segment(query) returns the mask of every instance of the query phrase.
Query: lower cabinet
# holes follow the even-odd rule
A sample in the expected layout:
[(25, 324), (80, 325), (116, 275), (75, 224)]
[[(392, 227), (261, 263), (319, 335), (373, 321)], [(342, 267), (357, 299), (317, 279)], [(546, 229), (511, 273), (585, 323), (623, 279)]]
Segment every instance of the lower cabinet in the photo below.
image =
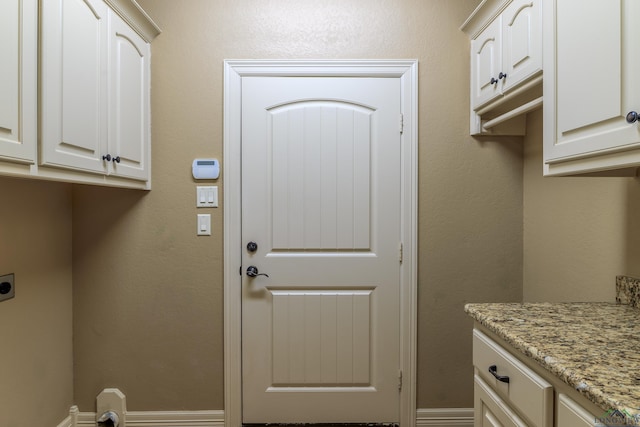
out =
[(558, 427), (593, 427), (595, 422), (595, 417), (571, 399), (566, 394), (559, 394), (558, 398), (557, 415), (557, 423)]
[(510, 407), (507, 403), (502, 400), (492, 388), (477, 375), (474, 375), (474, 405), (475, 409), (474, 420), (474, 426), (481, 427), (520, 426), (525, 427), (528, 425), (522, 421)]
[(559, 384), (560, 380), (549, 374), (544, 376), (534, 370), (520, 359), (516, 358), (509, 350), (478, 329), (473, 330), (474, 394), (474, 426), (484, 426), (583, 427), (593, 427), (597, 411), (592, 408), (590, 412), (574, 400), (585, 399), (581, 396), (568, 396), (573, 393), (579, 394), (568, 386)]
[(553, 386), (480, 331), (474, 329), (473, 338), (473, 361), (477, 377), (487, 383), (496, 396), (501, 398), (505, 405), (526, 420), (526, 425), (541, 427), (549, 427), (553, 425)]

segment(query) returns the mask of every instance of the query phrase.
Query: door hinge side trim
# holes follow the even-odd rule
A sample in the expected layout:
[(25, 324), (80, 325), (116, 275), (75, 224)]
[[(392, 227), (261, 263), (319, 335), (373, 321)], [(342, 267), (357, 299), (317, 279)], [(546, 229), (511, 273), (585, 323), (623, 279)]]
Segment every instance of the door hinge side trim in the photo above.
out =
[(403, 134), (404, 126), (404, 117), (403, 113), (400, 113), (399, 118), (399, 130), (400, 134)]
[(403, 264), (403, 243), (401, 242), (399, 243), (398, 252), (398, 259), (399, 263)]
[(398, 390), (400, 391), (402, 390), (403, 380), (403, 374), (402, 370), (399, 370), (398, 373)]

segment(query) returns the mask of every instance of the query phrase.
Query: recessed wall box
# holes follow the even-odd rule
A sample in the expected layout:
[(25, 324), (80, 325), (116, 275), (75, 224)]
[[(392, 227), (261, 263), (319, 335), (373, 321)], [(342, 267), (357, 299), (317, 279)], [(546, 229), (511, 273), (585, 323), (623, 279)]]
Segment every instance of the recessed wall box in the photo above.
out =
[(192, 166), (192, 174), (195, 179), (218, 179), (220, 172), (220, 167), (218, 159), (194, 159)]
[(14, 298), (15, 294), (15, 282), (14, 273), (0, 276), (0, 302), (8, 299)]

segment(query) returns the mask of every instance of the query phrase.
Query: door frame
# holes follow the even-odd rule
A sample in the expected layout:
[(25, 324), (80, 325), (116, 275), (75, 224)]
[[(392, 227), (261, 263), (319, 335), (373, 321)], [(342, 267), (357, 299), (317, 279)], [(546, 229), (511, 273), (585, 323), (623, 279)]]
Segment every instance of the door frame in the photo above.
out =
[(224, 243), (224, 410), (226, 427), (242, 427), (242, 364), (241, 295), (242, 277), (240, 268), (242, 263), (241, 212), (241, 78), (250, 76), (281, 77), (390, 77), (401, 78), (401, 116), (399, 123), (403, 130), (401, 137), (401, 215), (402, 263), (400, 267), (400, 365), (402, 384), (400, 395), (400, 427), (415, 427), (416, 418), (417, 338), (417, 259), (418, 143), (418, 60), (224, 60), (223, 175)]

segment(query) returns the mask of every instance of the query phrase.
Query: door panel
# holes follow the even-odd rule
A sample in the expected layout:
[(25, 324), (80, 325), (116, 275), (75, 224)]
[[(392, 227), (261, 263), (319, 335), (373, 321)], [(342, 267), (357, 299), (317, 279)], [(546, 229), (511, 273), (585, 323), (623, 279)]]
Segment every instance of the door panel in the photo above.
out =
[[(626, 44), (625, 40), (636, 40), (640, 32), (632, 18), (628, 24), (625, 18), (637, 16), (639, 9), (636, 2), (611, 1), (605, 5), (598, 1), (586, 1), (569, 0), (556, 3), (556, 20), (563, 25), (556, 25), (555, 50), (556, 66), (555, 99), (550, 100), (555, 106), (557, 119), (548, 145), (545, 149), (545, 162), (612, 149), (622, 149), (624, 145), (638, 144), (640, 134), (639, 128), (626, 122), (627, 113), (638, 109), (638, 84), (635, 77), (640, 70), (640, 62), (637, 58), (632, 42)], [(596, 25), (599, 31), (593, 31)]]
[(504, 91), (516, 86), (532, 75), (542, 70), (542, 54), (541, 43), (535, 41), (542, 39), (541, 26), (541, 2), (535, 2), (528, 0), (514, 0), (503, 13), (503, 31), (504, 61), (503, 72), (507, 74), (503, 87)]
[(355, 291), (284, 291), (273, 290), (272, 294), (273, 302), (273, 385), (279, 387), (370, 386), (370, 320), (371, 290)]
[(102, 159), (106, 146), (107, 111), (103, 107), (107, 98), (107, 78), (104, 72), (107, 59), (107, 41), (105, 37), (108, 7), (102, 1), (94, 0), (42, 1), (42, 77), (42, 164), (46, 165), (67, 167), (94, 172), (104, 173), (105, 165)]
[(110, 15), (111, 71), (112, 79), (111, 84), (110, 121), (109, 151), (113, 157), (120, 157), (120, 162), (112, 162), (112, 172), (120, 176), (143, 180), (149, 180), (148, 162), (149, 130), (148, 102), (149, 84), (149, 70), (150, 46), (139, 36), (118, 16), (113, 11)]
[(0, 69), (0, 157), (12, 161), (34, 163), (35, 159), (37, 138), (37, 39), (38, 3), (34, 0), (11, 0), (0, 3), (0, 57), (3, 61), (3, 65)]
[(501, 70), (502, 62), (502, 18), (498, 17), (486, 28), (478, 38), (471, 41), (472, 60), (472, 104), (474, 109), (477, 109), (495, 97), (501, 94), (501, 87), (497, 84), (492, 83), (492, 79), (497, 79)]
[(271, 111), (273, 156), (272, 171), (273, 240), (274, 250), (295, 249), (340, 250), (369, 249), (369, 226), (370, 216), (369, 195), (371, 110), (328, 102), (304, 102)]
[(399, 293), (400, 265), (398, 257), (400, 238), (400, 81), (394, 78), (244, 77), (242, 85), (242, 222), (243, 245), (254, 240), (259, 248), (243, 255), (243, 272), (251, 264), (264, 274), (253, 278), (243, 275), (243, 423), (399, 422)]

